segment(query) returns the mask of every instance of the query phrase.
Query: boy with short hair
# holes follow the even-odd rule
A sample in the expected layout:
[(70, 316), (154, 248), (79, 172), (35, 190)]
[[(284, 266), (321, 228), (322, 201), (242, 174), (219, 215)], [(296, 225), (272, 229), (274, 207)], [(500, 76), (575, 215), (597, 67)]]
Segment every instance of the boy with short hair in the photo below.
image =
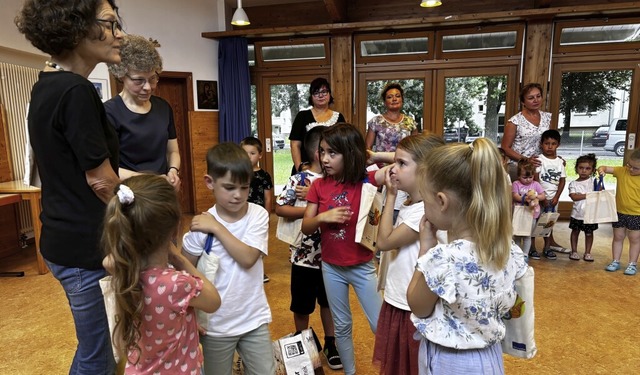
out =
[(212, 281), (220, 293), (223, 304), (215, 313), (208, 315), (206, 333), (200, 340), (203, 347), (205, 374), (231, 374), (234, 354), (237, 348), (248, 374), (273, 374), (275, 370), (274, 358), (268, 325), (272, 319), (262, 281), (263, 269), (262, 257), (268, 255), (268, 233), (269, 215), (264, 208), (247, 201), (253, 169), (247, 153), (238, 145), (231, 143), (222, 143), (210, 149), (207, 154), (207, 172), (205, 183), (216, 199), (215, 205), (206, 212), (193, 218), (190, 231), (183, 237), (183, 254), (200, 269), (218, 268)]
[[(325, 344), (323, 350), (330, 368), (335, 370), (343, 368), (335, 343), (334, 326), (324, 286), (321, 268), (321, 254), (320, 231), (316, 230), (313, 234), (307, 236), (300, 232), (297, 239), (299, 242), (290, 245), (291, 277), (291, 300), (290, 309), (293, 313), (296, 331), (301, 331), (309, 327), (309, 316), (315, 310), (316, 300), (320, 307), (320, 313), (325, 336)], [(318, 150), (321, 135), (325, 127), (315, 127), (307, 132), (304, 142), (308, 158), (311, 162), (310, 168), (291, 177), (282, 192), (276, 199), (276, 214), (281, 217), (301, 221), (306, 208), (306, 194), (310, 185), (317, 179), (323, 177), (322, 169), (320, 164)]]
[[(565, 161), (557, 155), (557, 149), (560, 145), (561, 141), (561, 136), (559, 132), (553, 128), (542, 133), (541, 137), (540, 146), (543, 153), (537, 157), (541, 162), (541, 166), (537, 169), (539, 181), (545, 191), (545, 210), (555, 211), (562, 192), (565, 186), (566, 176)], [(544, 246), (543, 253), (546, 258), (553, 260), (557, 258), (554, 251), (567, 252), (564, 248), (556, 243), (552, 231), (549, 237), (544, 237)]]
[[(269, 212), (271, 211), (272, 203), (272, 196), (273, 182), (269, 173), (260, 168), (259, 162), (262, 157), (263, 146), (261, 141), (254, 137), (246, 137), (241, 141), (240, 145), (247, 153), (251, 162), (253, 170), (253, 176), (251, 180), (248, 202), (262, 206)], [(268, 282), (269, 278), (265, 273), (263, 276), (263, 282)]]

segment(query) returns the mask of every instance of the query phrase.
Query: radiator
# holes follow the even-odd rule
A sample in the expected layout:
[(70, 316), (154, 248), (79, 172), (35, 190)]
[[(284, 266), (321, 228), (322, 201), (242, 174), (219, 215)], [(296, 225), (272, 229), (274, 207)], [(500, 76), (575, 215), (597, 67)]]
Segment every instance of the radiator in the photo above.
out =
[[(26, 111), (27, 105), (30, 100), (30, 93), (32, 87), (38, 79), (39, 70), (21, 66), (0, 62), (0, 102), (4, 107), (7, 114), (7, 131), (11, 153), (13, 176), (14, 180), (22, 180), (25, 172), (25, 147), (27, 142), (26, 133)], [(30, 210), (27, 202), (21, 202), (18, 207), (19, 223), (21, 234), (26, 235), (33, 231)]]

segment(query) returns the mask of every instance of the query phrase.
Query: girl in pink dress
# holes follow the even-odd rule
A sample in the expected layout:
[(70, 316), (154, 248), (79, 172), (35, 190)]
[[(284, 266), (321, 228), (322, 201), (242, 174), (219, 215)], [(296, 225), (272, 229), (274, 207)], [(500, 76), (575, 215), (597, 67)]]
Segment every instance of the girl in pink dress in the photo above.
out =
[(172, 241), (177, 235), (181, 216), (179, 203), (175, 190), (165, 178), (152, 175), (138, 175), (125, 180), (118, 187), (115, 195), (109, 202), (105, 216), (102, 242), (108, 254), (103, 262), (105, 267), (112, 275), (112, 284), (116, 298), (116, 324), (112, 339), (121, 357), (127, 357), (125, 374), (183, 374), (200, 375), (203, 357), (199, 342), (195, 308), (211, 313), (218, 309), (221, 303), (220, 297), (216, 289), (176, 248)]

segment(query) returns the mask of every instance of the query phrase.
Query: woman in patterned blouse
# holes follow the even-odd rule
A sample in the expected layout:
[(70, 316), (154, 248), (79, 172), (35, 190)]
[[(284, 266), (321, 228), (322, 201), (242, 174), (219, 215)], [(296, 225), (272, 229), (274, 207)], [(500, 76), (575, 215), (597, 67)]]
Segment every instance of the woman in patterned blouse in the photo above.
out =
[(417, 133), (417, 129), (414, 119), (402, 113), (403, 97), (404, 92), (401, 86), (397, 83), (388, 83), (381, 92), (381, 97), (386, 108), (386, 112), (372, 118), (367, 125), (366, 143), (367, 149), (379, 152), (394, 152), (399, 141), (409, 135)]

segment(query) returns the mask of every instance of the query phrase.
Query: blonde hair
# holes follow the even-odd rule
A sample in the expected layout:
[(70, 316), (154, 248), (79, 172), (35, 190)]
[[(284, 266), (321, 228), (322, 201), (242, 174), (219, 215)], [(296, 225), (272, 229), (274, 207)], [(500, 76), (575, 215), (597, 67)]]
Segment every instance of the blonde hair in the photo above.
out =
[[(163, 177), (152, 175), (139, 175), (128, 178), (121, 183), (133, 191), (133, 202), (121, 202), (116, 194), (109, 202), (105, 214), (102, 244), (107, 254), (111, 256), (113, 263), (112, 285), (114, 289), (119, 320), (116, 325), (112, 339), (118, 351), (125, 356), (129, 350), (141, 352), (138, 343), (141, 336), (142, 314), (144, 303), (144, 295), (139, 273), (147, 267), (148, 257), (164, 248), (177, 232), (181, 216), (180, 205), (174, 187)], [(121, 188), (117, 186), (116, 192)]]
[(454, 204), (458, 205), (451, 212), (459, 212), (461, 217), (470, 229), (472, 238), (476, 245), (480, 263), (498, 268), (504, 267), (510, 255), (512, 227), (511, 220), (511, 193), (505, 178), (500, 154), (496, 146), (489, 139), (479, 138), (470, 145), (462, 144), (448, 144), (431, 153), (419, 172), (420, 192), (424, 199), (428, 190), (435, 192), (447, 192), (455, 197)]
[(422, 133), (408, 136), (402, 139), (397, 145), (397, 149), (401, 149), (409, 153), (414, 161), (418, 164), (424, 163), (435, 148), (445, 145), (445, 141), (441, 136), (428, 132), (424, 132)]

